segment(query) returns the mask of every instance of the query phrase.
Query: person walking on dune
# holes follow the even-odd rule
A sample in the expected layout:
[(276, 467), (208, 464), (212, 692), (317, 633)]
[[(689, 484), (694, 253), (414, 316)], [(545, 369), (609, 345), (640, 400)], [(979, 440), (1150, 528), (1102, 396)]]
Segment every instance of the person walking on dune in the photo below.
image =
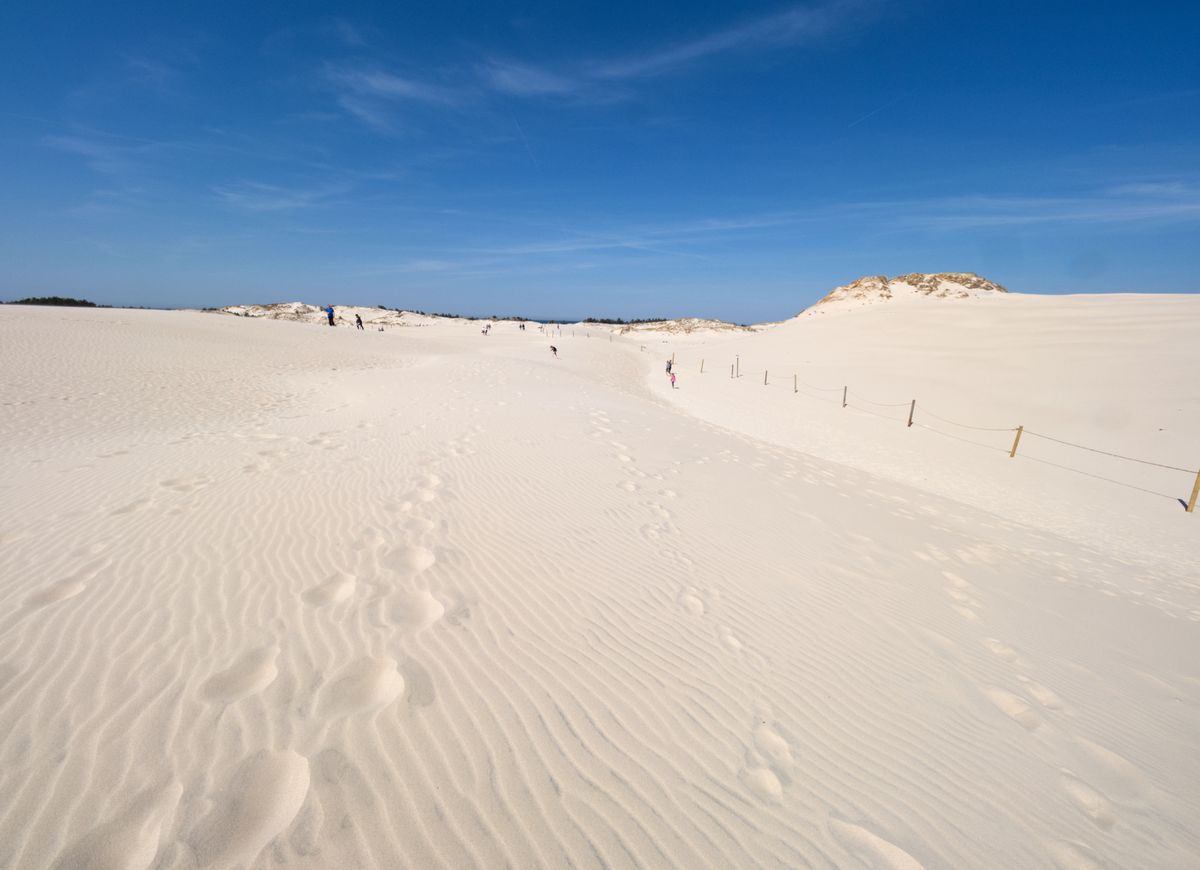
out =
[(357, 329), (365, 331), (365, 328), (362, 319), (360, 315), (356, 313), (355, 317)]
[(334, 308), (331, 306), (327, 306), (324, 310), (327, 316), (328, 324), (331, 327), (335, 325), (335, 317)]
[(676, 376), (674, 372), (669, 372), (669, 376), (672, 389), (676, 389)]
[(550, 348), (555, 358), (557, 358), (557, 350), (556, 346), (551, 345)]

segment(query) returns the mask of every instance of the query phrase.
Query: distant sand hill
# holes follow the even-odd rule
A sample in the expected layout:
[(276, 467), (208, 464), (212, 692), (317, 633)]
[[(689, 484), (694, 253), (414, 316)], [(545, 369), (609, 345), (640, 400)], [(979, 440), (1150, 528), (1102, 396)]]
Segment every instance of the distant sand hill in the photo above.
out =
[(971, 272), (948, 272), (944, 273), (914, 273), (890, 279), (883, 275), (867, 276), (834, 289), (802, 314), (821, 314), (836, 310), (846, 310), (890, 301), (904, 302), (916, 299), (958, 299), (981, 298), (1008, 293), (1007, 288)]

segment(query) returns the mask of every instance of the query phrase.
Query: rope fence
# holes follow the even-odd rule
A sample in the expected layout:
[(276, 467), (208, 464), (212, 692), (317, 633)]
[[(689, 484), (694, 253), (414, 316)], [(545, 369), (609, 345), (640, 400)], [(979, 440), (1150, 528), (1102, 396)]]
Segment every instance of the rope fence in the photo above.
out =
[(1025, 434), (1051, 441), (1063, 445), (1115, 458), (1184, 473), (1200, 473), (1192, 470), (1122, 455), (1085, 446), (1059, 439), (1029, 430), (1025, 430)]
[[(921, 405), (918, 416), (927, 416), (944, 423), (970, 431), (1015, 433), (1011, 448), (1001, 448), (968, 440), (923, 424), (914, 418), (918, 413), (916, 399), (900, 402), (879, 402), (850, 392), (848, 386), (824, 387), (800, 381), (798, 370), (776, 371), (776, 381), (769, 380), (769, 369), (761, 372), (763, 386), (791, 386), (793, 394), (799, 394), (803, 385), (805, 395), (820, 401), (837, 401), (836, 397), (816, 396), (806, 390), (812, 390), (822, 393), (842, 393), (841, 405), (891, 422), (905, 422), (903, 417), (889, 416), (863, 407), (861, 403), (879, 408), (908, 408), (907, 427), (914, 426), (968, 443), (1007, 453), (1012, 458), (1016, 458), (1022, 435), (1027, 435), (1068, 447), (1111, 458), (1196, 476), (1190, 497), (1185, 504), (1186, 512), (1194, 512), (1200, 493), (1200, 469), (1186, 468), (1124, 455), (1080, 444), (1026, 429), (1023, 425), (1003, 427), (986, 427), (963, 423), (940, 415)], [(741, 372), (739, 356), (730, 367), (730, 378), (736, 380), (750, 375), (756, 380), (760, 372), (746, 373)], [(700, 361), (700, 374), (704, 373), (705, 359)], [(779, 378), (792, 375), (790, 384)]]

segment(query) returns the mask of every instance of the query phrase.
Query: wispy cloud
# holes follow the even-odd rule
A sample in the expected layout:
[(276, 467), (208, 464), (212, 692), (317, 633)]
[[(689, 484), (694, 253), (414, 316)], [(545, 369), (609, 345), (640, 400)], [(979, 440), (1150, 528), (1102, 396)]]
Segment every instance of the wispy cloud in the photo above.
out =
[(333, 30), (335, 35), (342, 45), (353, 48), (359, 48), (367, 45), (367, 40), (362, 30), (347, 20), (338, 18), (332, 22)]
[(182, 78), (182, 73), (179, 67), (150, 56), (135, 56), (129, 55), (124, 58), (126, 75), (125, 79), (128, 84), (138, 84), (164, 94), (175, 88)]
[(333, 185), (314, 188), (293, 188), (252, 181), (245, 181), (234, 185), (213, 187), (212, 192), (223, 204), (253, 212), (269, 212), (298, 210), (328, 204), (330, 200), (348, 191), (348, 185)]
[(718, 54), (772, 47), (793, 46), (818, 40), (862, 18), (870, 5), (849, 0), (835, 0), (826, 4), (794, 7), (775, 14), (756, 18), (736, 26), (634, 55), (593, 64), (590, 71), (597, 77), (607, 79), (626, 79), (667, 73)]
[(594, 58), (566, 71), (514, 60), (490, 60), (479, 68), (485, 86), (502, 93), (526, 97), (568, 97), (610, 100), (614, 98), (612, 84), (678, 72), (721, 54), (783, 48), (812, 43), (870, 21), (878, 4), (869, 0), (832, 0), (826, 3), (793, 7), (690, 39), (653, 47), (639, 53), (607, 58)]
[(82, 157), (90, 168), (97, 172), (108, 175), (125, 174), (138, 168), (147, 154), (161, 147), (162, 143), (126, 137), (80, 134), (49, 135), (42, 139), (43, 143), (56, 150)]
[(151, 192), (146, 188), (138, 186), (95, 189), (82, 203), (66, 208), (65, 213), (73, 217), (86, 219), (97, 218), (109, 218), (115, 215), (145, 207), (151, 201)]
[(497, 60), (493, 60), (481, 66), (481, 72), (492, 88), (503, 93), (521, 96), (561, 95), (574, 93), (581, 87), (582, 83), (567, 77), (526, 64)]
[(796, 232), (800, 227), (844, 222), (867, 230), (920, 231), (956, 231), (1043, 225), (1111, 224), (1131, 226), (1154, 223), (1186, 223), (1200, 221), (1200, 188), (1185, 182), (1158, 182), (1151, 184), (1131, 184), (1077, 196), (1003, 197), (982, 195), (913, 198), (883, 201), (865, 200), (816, 204), (808, 208), (684, 221), (561, 231), (545, 237), (475, 248), (460, 253), (501, 258), (534, 258), (576, 254), (602, 255), (624, 251), (702, 258), (709, 256), (717, 243)]
[(432, 103), (453, 104), (462, 99), (460, 95), (446, 88), (409, 78), (402, 77), (379, 68), (338, 66), (330, 64), (325, 67), (325, 76), (331, 82), (349, 92), (363, 96), (389, 100), (410, 100)]
[(1018, 197), (964, 196), (893, 202), (860, 203), (850, 208), (890, 216), (893, 224), (902, 229), (960, 230), (1049, 225), (1112, 225), (1135, 226), (1141, 224), (1188, 223), (1200, 220), (1200, 189), (1190, 185), (1158, 184), (1149, 189), (1144, 185), (1131, 185), (1079, 196)]
[(399, 128), (396, 107), (407, 102), (450, 108), (460, 105), (467, 97), (463, 91), (396, 74), (376, 66), (362, 66), (326, 64), (322, 71), (324, 80), (335, 90), (337, 104), (347, 113), (368, 126), (382, 132), (391, 132)]

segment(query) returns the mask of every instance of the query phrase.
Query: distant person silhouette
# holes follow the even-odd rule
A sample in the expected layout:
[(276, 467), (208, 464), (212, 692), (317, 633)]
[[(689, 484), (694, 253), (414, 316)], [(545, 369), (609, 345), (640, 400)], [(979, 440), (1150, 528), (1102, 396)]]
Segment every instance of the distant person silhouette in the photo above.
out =
[(359, 330), (365, 330), (364, 324), (360, 315), (356, 314), (355, 316), (356, 324), (356, 328)]
[(324, 310), (327, 316), (328, 322), (328, 326), (335, 326), (335, 317), (334, 308), (331, 306), (327, 306)]
[(551, 345), (550, 348), (555, 358), (557, 358), (557, 350), (556, 346)]

